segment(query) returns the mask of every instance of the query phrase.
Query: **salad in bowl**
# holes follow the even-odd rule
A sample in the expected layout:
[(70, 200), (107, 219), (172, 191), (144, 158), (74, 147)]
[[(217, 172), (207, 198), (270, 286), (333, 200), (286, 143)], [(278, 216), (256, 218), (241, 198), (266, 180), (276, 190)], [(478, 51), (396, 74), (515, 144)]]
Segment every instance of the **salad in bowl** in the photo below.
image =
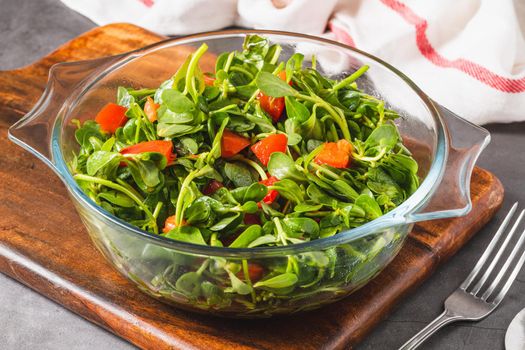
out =
[[(95, 245), (116, 268), (148, 294), (180, 307), (232, 317), (262, 317), (314, 308), (346, 296), (368, 282), (394, 258), (415, 221), (461, 215), (469, 211), (468, 181), (475, 159), (487, 141), (487, 133), (436, 106), (405, 77), (378, 59), (326, 40), (288, 33), (226, 32), (165, 41), (138, 51), (97, 61), (57, 65), (52, 72), (51, 88), (58, 95), (46, 94), (39, 103), (48, 109), (37, 108), (10, 129), (10, 137), (42, 158), (62, 177)], [(446, 122), (458, 123), (475, 136), (466, 154), (454, 158), (455, 167), (446, 167), (454, 151)], [(45, 125), (51, 137), (46, 147), (29, 146), (35, 127)], [(52, 82), (69, 79), (75, 72), (80, 75), (66, 99)], [(343, 56), (346, 69), (335, 73), (326, 68), (331, 56), (326, 51)], [(401, 93), (407, 96), (400, 109), (391, 97)], [(317, 47), (319, 55), (301, 53), (299, 47)], [(445, 177), (449, 182), (445, 189), (440, 184)], [(177, 59), (176, 70), (169, 62)], [(449, 208), (442, 207), (444, 196)]]

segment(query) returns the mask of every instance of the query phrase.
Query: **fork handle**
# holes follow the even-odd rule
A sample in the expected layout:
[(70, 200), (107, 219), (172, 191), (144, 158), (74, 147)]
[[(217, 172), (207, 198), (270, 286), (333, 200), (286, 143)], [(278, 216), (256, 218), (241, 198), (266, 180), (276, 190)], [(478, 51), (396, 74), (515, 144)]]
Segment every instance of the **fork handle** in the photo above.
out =
[(399, 350), (407, 350), (416, 349), (420, 345), (427, 339), (437, 331), (441, 328), (450, 323), (460, 320), (463, 317), (456, 315), (452, 314), (446, 309), (442, 314), (435, 319), (425, 327), (399, 348)]

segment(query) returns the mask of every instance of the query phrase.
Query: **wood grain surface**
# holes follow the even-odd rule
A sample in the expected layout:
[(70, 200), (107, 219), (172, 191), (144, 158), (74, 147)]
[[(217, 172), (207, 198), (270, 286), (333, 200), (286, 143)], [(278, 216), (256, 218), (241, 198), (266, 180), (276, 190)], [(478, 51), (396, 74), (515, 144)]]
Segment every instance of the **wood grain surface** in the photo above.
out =
[(474, 170), (471, 187), (473, 209), (467, 217), (427, 222), (416, 225), (399, 255), (381, 274), (366, 286), (345, 300), (305, 314), (254, 321), (223, 319), (181, 311), (161, 303), (145, 295), (117, 273), (94, 248), (69, 200), (65, 188), (52, 171), (30, 154), (7, 140), (7, 128), (30, 110), (42, 93), (50, 66), (59, 62), (94, 58), (129, 51), (157, 41), (163, 38), (140, 28), (126, 24), (115, 24), (92, 30), (66, 44), (33, 65), (17, 70), (0, 72), (0, 207), (0, 271), (21, 282), (71, 310), (142, 348), (149, 349), (193, 348), (198, 349), (320, 349), (349, 348), (358, 343), (379, 321), (385, 317), (398, 301), (409, 294), (437, 268), (468, 241), (498, 210), (503, 200), (503, 189), (498, 179), (489, 172), (478, 168)]

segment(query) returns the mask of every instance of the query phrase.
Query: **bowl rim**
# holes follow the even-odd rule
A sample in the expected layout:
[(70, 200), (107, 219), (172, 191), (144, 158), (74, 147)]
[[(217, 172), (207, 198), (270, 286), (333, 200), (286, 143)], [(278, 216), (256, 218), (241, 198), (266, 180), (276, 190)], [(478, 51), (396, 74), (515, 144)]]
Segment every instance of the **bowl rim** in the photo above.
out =
[[(438, 187), (444, 173), (449, 152), (448, 137), (448, 131), (442, 118), (431, 99), (412, 81), (408, 77), (393, 66), (374, 56), (358, 49), (329, 39), (306, 34), (273, 30), (248, 30), (236, 29), (205, 32), (176, 38), (169, 38), (119, 55), (111, 56), (115, 61), (100, 72), (91, 75), (81, 83), (82, 90), (69, 96), (63, 104), (64, 113), (62, 118), (58, 118), (53, 128), (51, 146), (54, 165), (65, 183), (69, 192), (87, 208), (124, 230), (126, 234), (135, 234), (155, 244), (163, 247), (197, 255), (242, 258), (262, 258), (272, 256), (294, 254), (316, 250), (322, 250), (355, 240), (391, 227), (411, 224), (406, 216), (423, 207), (430, 199)], [(402, 80), (419, 98), (427, 108), (436, 126), (435, 156), (431, 164), (427, 175), (417, 190), (400, 205), (388, 213), (361, 226), (341, 232), (332, 236), (311, 241), (283, 246), (244, 248), (214, 247), (173, 240), (141, 229), (111, 214), (99, 206), (84, 193), (73, 177), (63, 157), (60, 145), (61, 141), (62, 121), (69, 112), (90, 88), (108, 74), (117, 70), (123, 65), (148, 53), (168, 47), (202, 41), (209, 39), (245, 36), (250, 34), (269, 35), (296, 38), (316, 43), (326, 44), (348, 50), (363, 56), (384, 67)], [(60, 63), (57, 65), (67, 65), (72, 63)]]

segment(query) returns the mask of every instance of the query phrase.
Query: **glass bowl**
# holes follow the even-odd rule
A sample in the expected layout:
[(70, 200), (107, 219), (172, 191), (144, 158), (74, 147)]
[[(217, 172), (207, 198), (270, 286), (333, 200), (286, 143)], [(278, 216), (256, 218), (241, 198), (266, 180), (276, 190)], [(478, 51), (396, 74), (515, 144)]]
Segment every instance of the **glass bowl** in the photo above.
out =
[[(222, 31), (166, 40), (132, 52), (96, 60), (57, 64), (50, 69), (48, 84), (41, 98), (32, 110), (9, 130), (10, 139), (34, 154), (51, 167), (64, 183), (79, 214), (97, 248), (118, 271), (151, 296), (181, 308), (229, 317), (265, 317), (316, 308), (347, 296), (370, 281), (396, 256), (415, 222), (425, 220), (465, 215), (471, 208), (469, 193), (470, 177), (475, 161), (490, 139), (487, 131), (469, 123), (434, 102), (403, 74), (379, 59), (353, 48), (325, 39), (299, 34), (270, 31)], [(419, 163), (420, 188), (400, 206), (385, 215), (357, 228), (326, 238), (288, 246), (243, 249), (210, 247), (175, 241), (143, 231), (111, 215), (86, 196), (74, 180), (66, 164), (78, 148), (74, 138), (75, 125), (70, 121), (93, 119), (97, 111), (109, 101), (115, 101), (118, 86), (157, 87), (174, 73), (187, 55), (206, 42), (210, 48), (201, 61), (202, 71), (213, 71), (215, 58), (222, 52), (240, 49), (246, 34), (261, 34), (283, 47), (281, 58), (285, 60), (297, 51), (305, 54), (305, 65), (316, 55), (318, 69), (326, 75), (336, 78), (344, 77), (365, 63), (371, 67), (357, 82), (364, 91), (384, 100), (387, 106), (399, 112), (402, 117), (396, 120), (405, 143)], [(254, 266), (263, 271), (294, 270), (301, 277), (294, 284), (284, 286), (274, 282), (269, 285), (253, 284), (248, 276)]]

